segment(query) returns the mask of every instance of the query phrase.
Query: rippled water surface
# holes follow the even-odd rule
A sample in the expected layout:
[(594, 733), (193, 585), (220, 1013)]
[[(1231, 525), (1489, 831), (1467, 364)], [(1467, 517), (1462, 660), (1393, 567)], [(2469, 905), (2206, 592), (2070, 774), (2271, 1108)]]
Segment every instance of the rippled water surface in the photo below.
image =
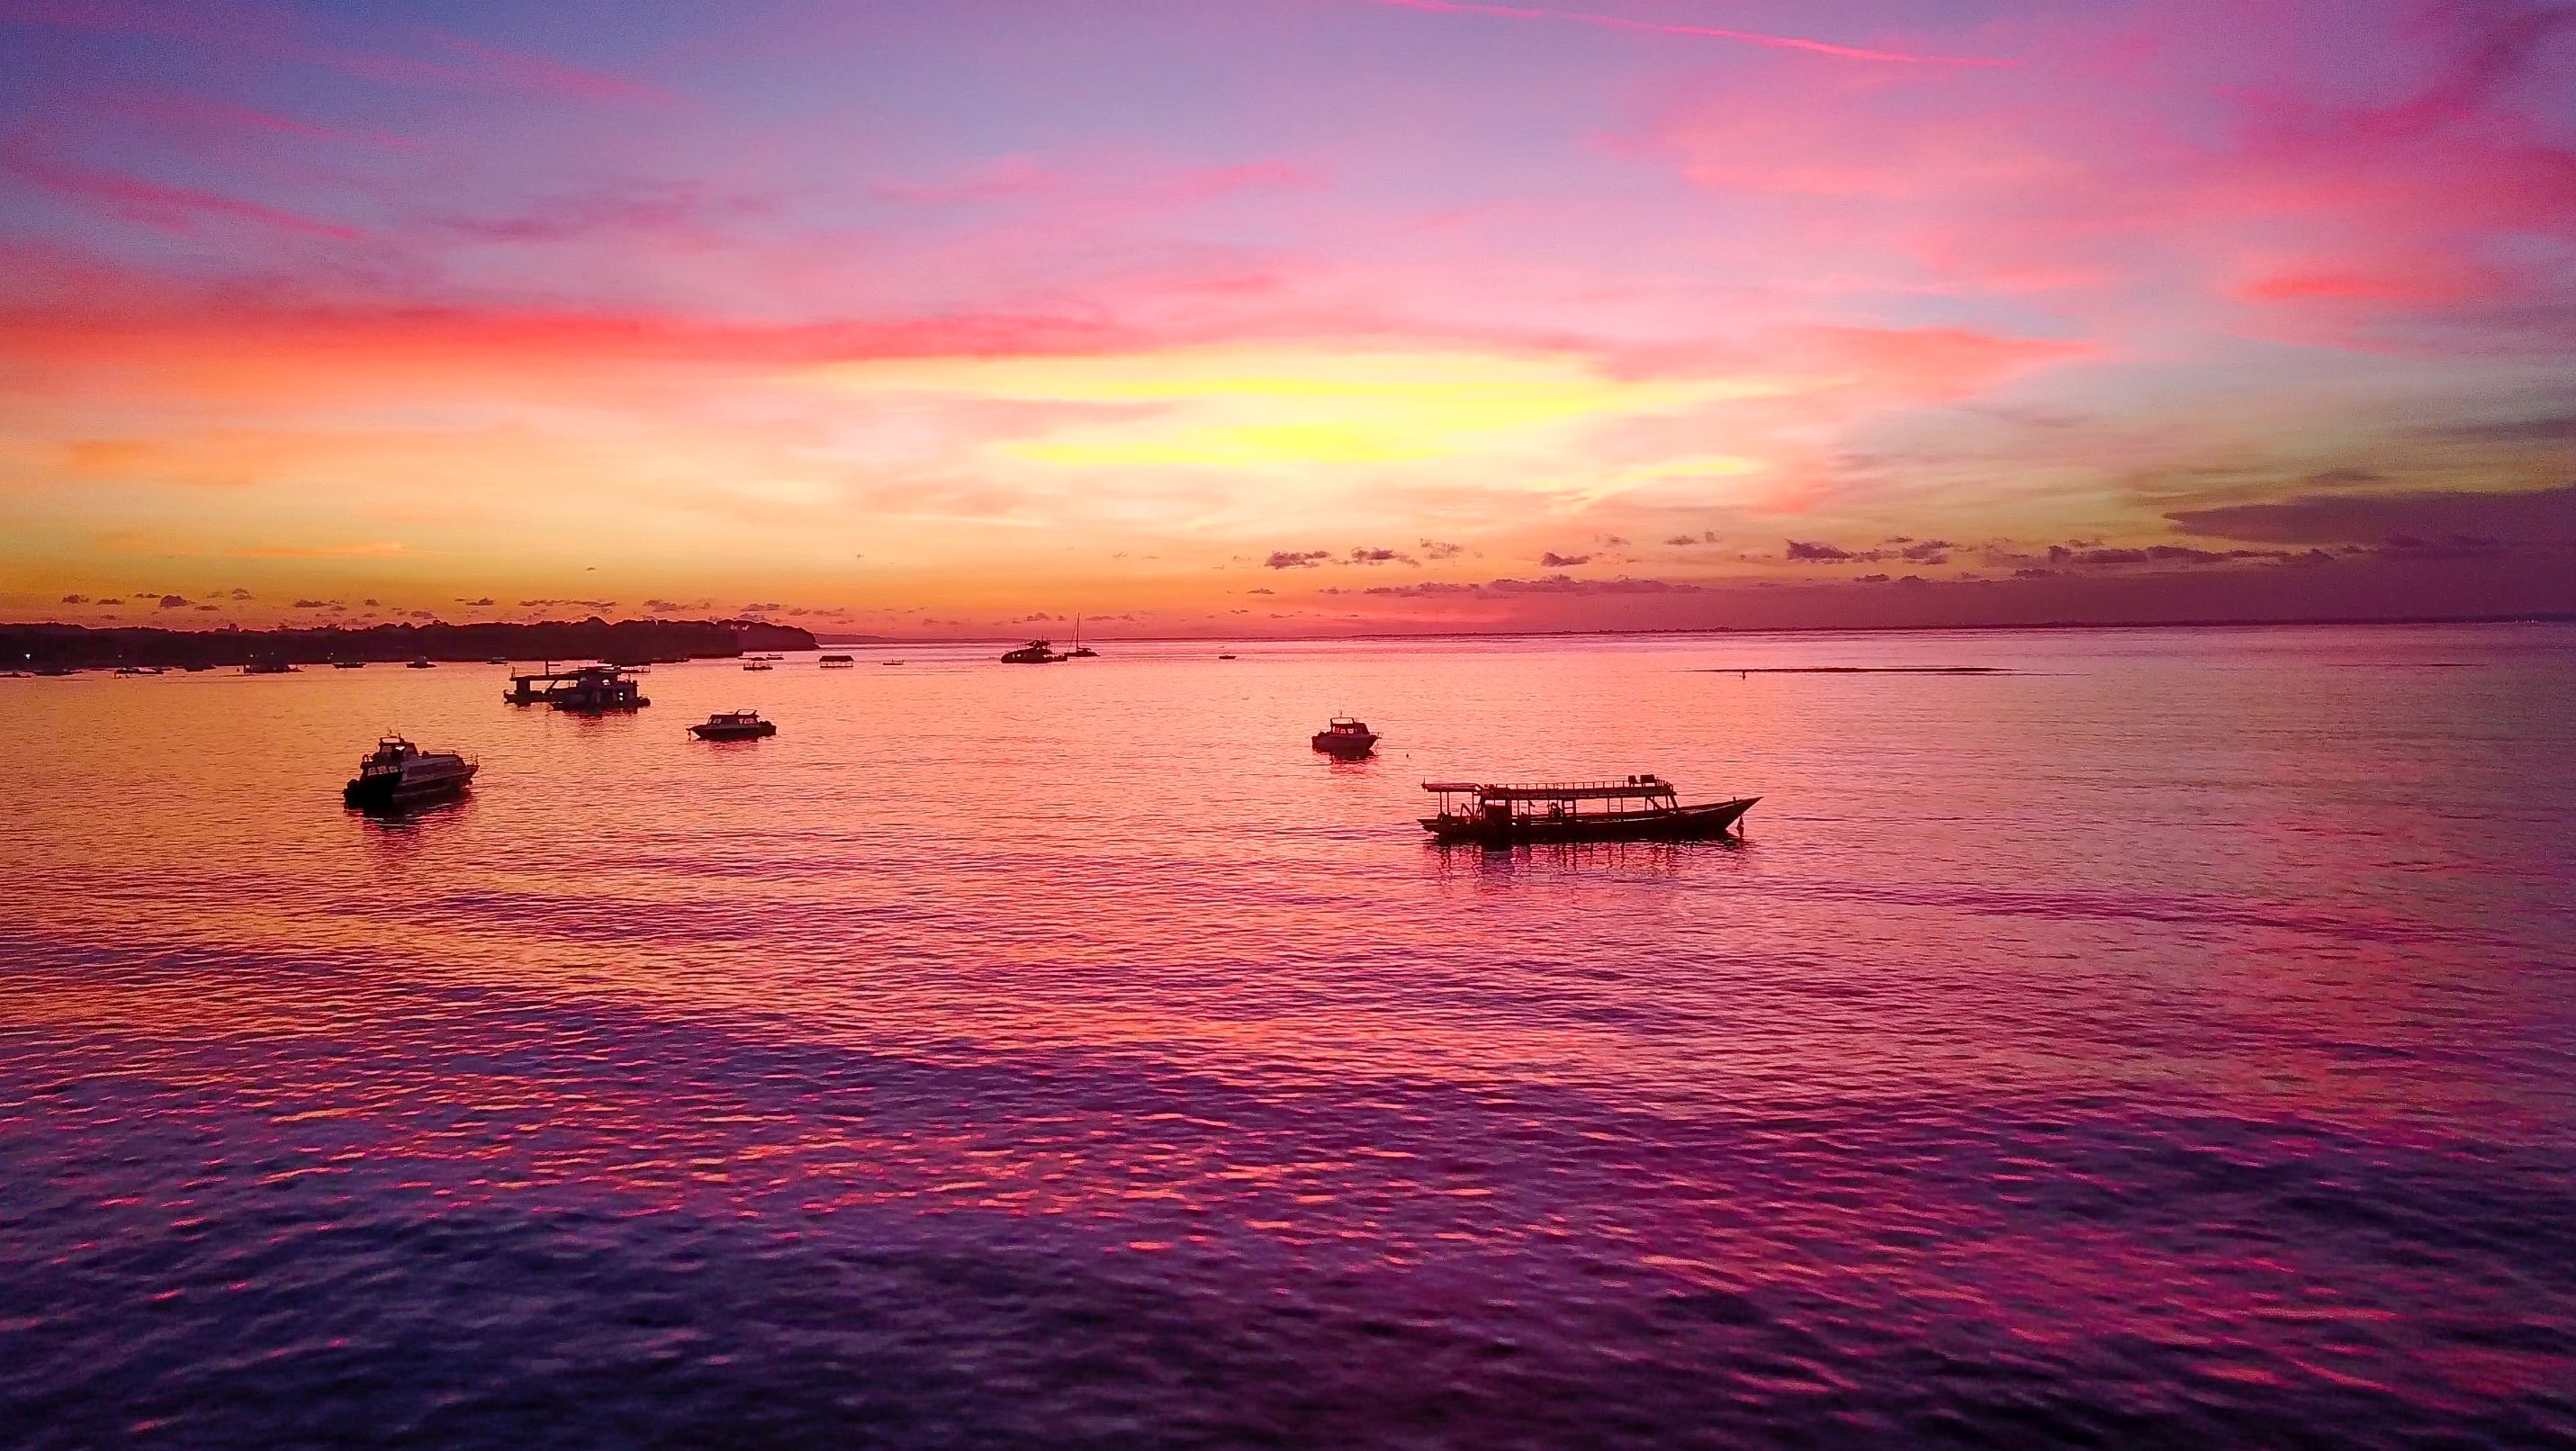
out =
[[(2576, 628), (2507, 626), (1298, 645), (1110, 645), (1100, 660), (1032, 669), (938, 649), (862, 651), (858, 669), (661, 667), (640, 716), (592, 721), (502, 705), (499, 667), (0, 682), (0, 1441), (13, 1445), (817, 1446), (2576, 1445)], [(1420, 840), (1421, 779), (1617, 775), (1656, 770), (1697, 796), (1761, 794), (1743, 843), (1444, 852)], [(481, 758), (471, 799), (392, 826), (342, 812), (336, 790), (381, 728)], [(1362, 714), (1387, 737), (1376, 761), (1336, 765), (1304, 742), (1334, 711)], [(741, 704), (782, 722), (773, 740), (708, 746), (682, 726)], [(1993, 675), (1759, 673), (1787, 666), (1996, 666)]]

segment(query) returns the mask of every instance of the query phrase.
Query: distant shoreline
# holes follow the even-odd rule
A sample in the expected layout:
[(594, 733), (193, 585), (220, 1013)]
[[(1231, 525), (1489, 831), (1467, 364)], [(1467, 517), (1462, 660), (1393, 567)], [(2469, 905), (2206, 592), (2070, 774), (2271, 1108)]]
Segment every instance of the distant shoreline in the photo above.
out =
[[(1982, 633), (2199, 629), (2278, 629), (2386, 626), (2576, 623), (2576, 612), (2558, 611), (2454, 616), (2441, 615), (2326, 617), (2270, 620), (2210, 619), (1911, 625), (1707, 626), (1636, 628), (1387, 631), (1294, 635), (1223, 634), (1127, 635), (1087, 634), (1090, 641), (1143, 643), (1318, 643), (1355, 640), (1377, 641), (1572, 638), (1638, 638), (1720, 636)], [(1022, 634), (926, 636), (838, 635), (815, 634), (819, 646), (908, 646), (1017, 644), (1034, 637)]]
[(748, 620), (607, 621), (594, 617), (580, 621), (460, 624), (430, 623), (383, 624), (355, 630), (339, 627), (183, 630), (144, 625), (96, 627), (58, 623), (0, 625), (0, 669), (71, 670), (129, 666), (195, 669), (235, 667), (256, 663), (302, 666), (354, 663), (580, 660), (641, 664), (657, 660), (732, 657), (749, 650), (813, 649), (817, 644), (809, 631)]
[[(177, 629), (142, 625), (90, 626), (58, 622), (0, 624), (0, 669), (95, 668), (135, 665), (225, 667), (265, 660), (319, 666), (337, 660), (391, 663), (420, 658), (443, 662), (603, 659), (639, 664), (659, 659), (735, 657), (747, 651), (863, 647), (990, 646), (1021, 643), (1026, 635), (885, 636), (820, 634), (758, 620), (603, 620), (596, 617), (579, 622), (382, 624), (362, 629), (323, 627)], [(1093, 635), (1100, 643), (1171, 644), (1307, 644), (1352, 641), (1382, 643), (1532, 639), (1654, 639), (2086, 632), (2165, 630), (2247, 630), (2576, 623), (2576, 612), (2526, 612), (2505, 614), (2336, 617), (2272, 620), (2202, 619), (1975, 624), (1382, 631), (1304, 635), (1192, 634)]]

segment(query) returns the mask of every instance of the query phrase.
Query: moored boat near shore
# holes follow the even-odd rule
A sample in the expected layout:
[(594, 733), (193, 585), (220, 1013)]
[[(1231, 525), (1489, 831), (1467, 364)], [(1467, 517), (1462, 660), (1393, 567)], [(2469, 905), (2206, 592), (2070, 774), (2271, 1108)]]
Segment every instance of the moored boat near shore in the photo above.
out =
[(563, 671), (550, 670), (512, 676), (512, 688), (503, 695), (504, 702), (515, 704), (547, 704), (558, 710), (582, 714), (634, 711), (650, 705), (650, 700), (640, 694), (640, 683), (623, 668), (611, 665), (586, 665)]
[(1438, 813), (1418, 821), (1439, 842), (1499, 846), (1548, 841), (1678, 840), (1723, 838), (1760, 798), (1756, 796), (1683, 806), (1673, 784), (1650, 773), (1621, 780), (1513, 785), (1458, 782), (1424, 782), (1424, 789), (1439, 796)]

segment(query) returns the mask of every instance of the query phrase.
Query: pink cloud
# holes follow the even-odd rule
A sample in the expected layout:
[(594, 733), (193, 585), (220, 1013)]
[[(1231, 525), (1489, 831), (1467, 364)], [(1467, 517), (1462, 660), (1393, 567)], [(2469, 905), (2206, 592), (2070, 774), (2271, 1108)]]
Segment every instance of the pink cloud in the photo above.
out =
[(1980, 67), (2010, 66), (2017, 62), (2006, 59), (1946, 56), (1844, 45), (1803, 38), (1723, 28), (1651, 22), (1607, 14), (1462, 2), (1458, 0), (1365, 0), (1382, 6), (1457, 15), (1562, 22), (1633, 32), (1731, 41), (1855, 60), (1909, 64)]
[(2564, 302), (2555, 262), (2515, 239), (2563, 236), (2576, 224), (2576, 149), (2541, 97), (2564, 91), (2564, 69), (2551, 67), (2576, 14), (2467, 6), (2439, 9), (2424, 23), (2398, 7), (2361, 8), (2342, 22), (2398, 71), (2359, 99), (2335, 85), (2321, 20), (2275, 5), (2222, 17), (2246, 44), (2225, 66), (2176, 50), (2172, 39), (2218, 17), (2193, 4), (2166, 4), (2126, 27), (2068, 25), (2033, 39), (2031, 67), (1928, 84), (1899, 75), (1777, 75), (1675, 101), (1652, 131), (1653, 143), (1699, 186), (1743, 200), (1771, 256), (1803, 244), (1819, 263), (1894, 286), (1993, 296), (2048, 294), (2095, 317), (2189, 324), (2352, 346), (2384, 346), (2391, 328), (2481, 304)]
[(20, 147), (0, 157), (0, 168), (24, 181), (67, 199), (90, 204), (124, 219), (169, 232), (189, 233), (212, 221), (245, 223), (315, 237), (355, 242), (367, 235), (360, 229), (205, 190), (173, 186), (110, 172), (73, 168), (41, 159)]

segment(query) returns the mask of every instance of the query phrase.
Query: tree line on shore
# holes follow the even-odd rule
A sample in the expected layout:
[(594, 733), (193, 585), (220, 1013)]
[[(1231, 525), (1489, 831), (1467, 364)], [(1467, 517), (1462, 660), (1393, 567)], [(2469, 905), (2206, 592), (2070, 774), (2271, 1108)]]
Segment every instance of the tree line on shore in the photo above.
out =
[(21, 669), (103, 668), (129, 665), (166, 668), (245, 666), (252, 663), (321, 664), (336, 661), (472, 661), (500, 657), (516, 660), (601, 660), (633, 664), (669, 659), (737, 656), (748, 650), (812, 650), (816, 640), (803, 629), (750, 620), (628, 620), (611, 623), (595, 616), (578, 622), (385, 624), (363, 629), (325, 628), (180, 630), (141, 626), (96, 628), (66, 624), (0, 625), (0, 666)]

